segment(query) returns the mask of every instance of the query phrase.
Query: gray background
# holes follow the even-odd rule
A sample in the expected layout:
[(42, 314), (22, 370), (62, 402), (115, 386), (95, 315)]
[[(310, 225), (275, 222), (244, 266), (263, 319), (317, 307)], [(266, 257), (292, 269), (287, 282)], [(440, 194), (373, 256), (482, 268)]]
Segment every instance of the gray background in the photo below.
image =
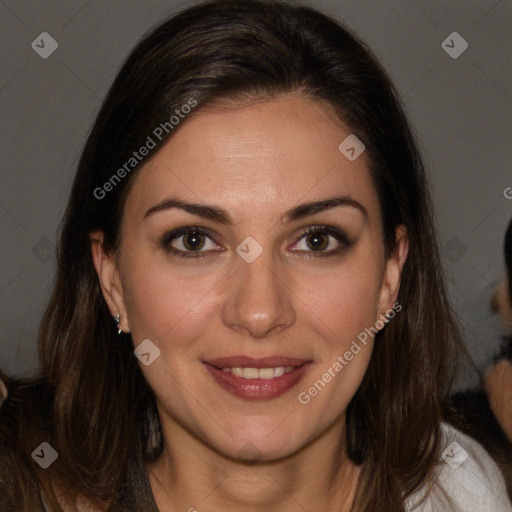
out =
[[(417, 132), (431, 177), (442, 248), (443, 260), (453, 304), (463, 324), (468, 347), (481, 370), (488, 365), (500, 342), (499, 324), (488, 309), (493, 286), (504, 273), (502, 243), (505, 228), (512, 213), (512, 202), (503, 192), (512, 185), (512, 5), (510, 0), (468, 1), (397, 0), (381, 1), (316, 0), (311, 4), (344, 21), (369, 44), (393, 78)], [(49, 297), (55, 268), (54, 247), (58, 224), (65, 208), (72, 177), (87, 134), (103, 98), (125, 56), (146, 31), (169, 14), (195, 3), (158, 0), (145, 1), (57, 0), (1, 0), (0, 5), (0, 131), (2, 182), (0, 201), (1, 250), (0, 287), (1, 324), (0, 333), (0, 368), (17, 376), (32, 374), (36, 367), (36, 335), (44, 305)], [(440, 45), (455, 30), (470, 44), (467, 50), (456, 59), (451, 58)], [(58, 43), (58, 49), (47, 59), (41, 58), (30, 45), (43, 32), (48, 32)], [(462, 377), (460, 386), (476, 383), (476, 375)]]

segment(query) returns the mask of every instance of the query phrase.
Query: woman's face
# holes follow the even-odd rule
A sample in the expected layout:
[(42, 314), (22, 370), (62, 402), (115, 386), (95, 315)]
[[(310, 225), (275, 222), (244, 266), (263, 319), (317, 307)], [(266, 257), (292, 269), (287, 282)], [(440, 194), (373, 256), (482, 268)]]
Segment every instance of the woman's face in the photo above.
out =
[[(351, 162), (337, 147), (352, 133), (341, 125), (328, 107), (294, 95), (285, 96), (235, 109), (199, 110), (185, 120), (169, 142), (140, 171), (126, 201), (119, 258), (105, 257), (100, 271), (99, 257), (94, 258), (112, 314), (120, 313), (123, 330), (131, 332), (135, 348), (144, 341), (141, 369), (156, 395), (164, 431), (166, 427), (182, 430), (226, 455), (273, 459), (292, 454), (332, 427), (343, 429), (345, 410), (367, 371), (372, 349), (371, 327), (382, 328), (381, 316), (394, 305), (407, 244), (403, 236), (394, 257), (385, 261), (378, 198), (371, 183), (366, 152)], [(202, 205), (204, 216), (172, 205), (171, 200)], [(301, 207), (332, 199), (332, 204)], [(303, 234), (314, 225), (320, 231)]]

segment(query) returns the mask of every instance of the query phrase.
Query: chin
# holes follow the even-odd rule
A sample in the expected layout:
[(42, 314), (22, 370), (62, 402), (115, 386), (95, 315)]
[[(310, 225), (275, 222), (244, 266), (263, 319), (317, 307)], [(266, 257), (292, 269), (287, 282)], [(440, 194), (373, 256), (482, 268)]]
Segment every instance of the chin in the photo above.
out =
[(294, 454), (302, 448), (302, 443), (295, 443), (289, 439), (285, 440), (276, 440), (273, 442), (263, 439), (254, 439), (253, 441), (247, 440), (244, 444), (242, 441), (242, 447), (234, 446), (230, 446), (228, 452), (224, 455), (237, 460), (247, 462), (268, 462), (283, 459)]
[(253, 461), (272, 461), (282, 459), (294, 454), (303, 448), (314, 435), (308, 437), (306, 433), (302, 433), (298, 432), (290, 433), (289, 428), (272, 430), (271, 428), (258, 428), (254, 425), (239, 429), (236, 435), (231, 436), (223, 430), (220, 432), (209, 432), (206, 439), (203, 436), (203, 442), (225, 457), (237, 460), (250, 462)]

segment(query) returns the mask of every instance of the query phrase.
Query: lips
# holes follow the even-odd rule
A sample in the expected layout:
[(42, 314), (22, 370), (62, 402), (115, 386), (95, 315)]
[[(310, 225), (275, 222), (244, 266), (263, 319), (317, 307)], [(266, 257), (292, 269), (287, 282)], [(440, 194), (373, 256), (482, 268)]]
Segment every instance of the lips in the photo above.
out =
[[(203, 361), (205, 367), (221, 387), (240, 398), (248, 400), (268, 400), (282, 395), (298, 384), (307, 370), (312, 365), (312, 361), (308, 360), (278, 356), (258, 358), (253, 358), (245, 356), (234, 356)], [(272, 367), (275, 373), (273, 377), (266, 374)]]

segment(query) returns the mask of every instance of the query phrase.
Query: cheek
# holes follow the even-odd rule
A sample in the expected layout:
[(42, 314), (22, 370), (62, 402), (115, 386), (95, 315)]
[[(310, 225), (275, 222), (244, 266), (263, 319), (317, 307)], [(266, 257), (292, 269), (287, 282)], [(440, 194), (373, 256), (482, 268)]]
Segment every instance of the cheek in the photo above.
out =
[(307, 279), (301, 295), (306, 298), (305, 302), (312, 315), (320, 320), (324, 327), (324, 334), (332, 349), (341, 350), (353, 339), (367, 328), (374, 325), (379, 315), (378, 308), (380, 285), (380, 277), (376, 263), (372, 265), (354, 265), (315, 279)]
[(133, 269), (123, 285), (125, 292), (125, 302), (129, 319), (132, 336), (135, 342), (147, 338), (153, 339), (162, 349), (166, 346), (166, 341), (172, 339), (174, 345), (182, 340), (182, 345), (188, 339), (193, 339), (196, 333), (203, 331), (211, 320), (212, 294), (220, 276), (211, 273), (189, 272), (185, 269), (172, 268), (170, 264), (151, 264), (147, 258), (146, 263), (130, 262), (129, 268)]
[[(168, 261), (142, 254), (128, 257), (125, 263), (125, 274), (123, 285), (126, 306), (133, 340), (137, 344), (148, 337), (164, 351), (170, 346), (178, 351), (183, 347), (188, 347), (190, 359), (194, 358), (194, 340), (200, 339), (212, 327), (212, 320), (219, 316), (223, 301), (229, 300), (231, 278), (229, 269), (195, 265), (181, 267)], [(321, 350), (326, 358), (345, 351), (353, 339), (376, 322), (379, 281), (378, 264), (368, 249), (362, 249), (349, 256), (344, 264), (313, 272), (299, 268), (285, 278), (288, 288), (293, 291), (288, 299), (296, 310), (298, 323), (309, 324), (309, 328), (321, 341)]]
[(384, 324), (376, 324), (380, 317), (378, 307), (380, 284), (379, 266), (377, 261), (357, 254), (348, 266), (335, 273), (330, 274), (329, 278), (310, 282), (305, 290), (309, 306), (314, 313), (313, 317), (321, 320), (323, 345), (318, 352), (319, 356), (309, 379), (302, 385), (297, 398), (300, 403), (328, 423), (340, 411), (344, 410), (357, 390), (367, 370), (372, 351), (374, 335)]
[(342, 278), (334, 282), (330, 297), (323, 296), (327, 299), (322, 307), (318, 305), (322, 297), (311, 297), (312, 302), (316, 298), (317, 312), (326, 326), (323, 330), (323, 342), (317, 353), (317, 357), (310, 376), (304, 382), (298, 391), (297, 398), (300, 407), (304, 407), (310, 417), (316, 419), (318, 429), (326, 428), (341, 412), (345, 410), (359, 387), (366, 373), (372, 354), (376, 314), (375, 287), (354, 276), (346, 279)]

